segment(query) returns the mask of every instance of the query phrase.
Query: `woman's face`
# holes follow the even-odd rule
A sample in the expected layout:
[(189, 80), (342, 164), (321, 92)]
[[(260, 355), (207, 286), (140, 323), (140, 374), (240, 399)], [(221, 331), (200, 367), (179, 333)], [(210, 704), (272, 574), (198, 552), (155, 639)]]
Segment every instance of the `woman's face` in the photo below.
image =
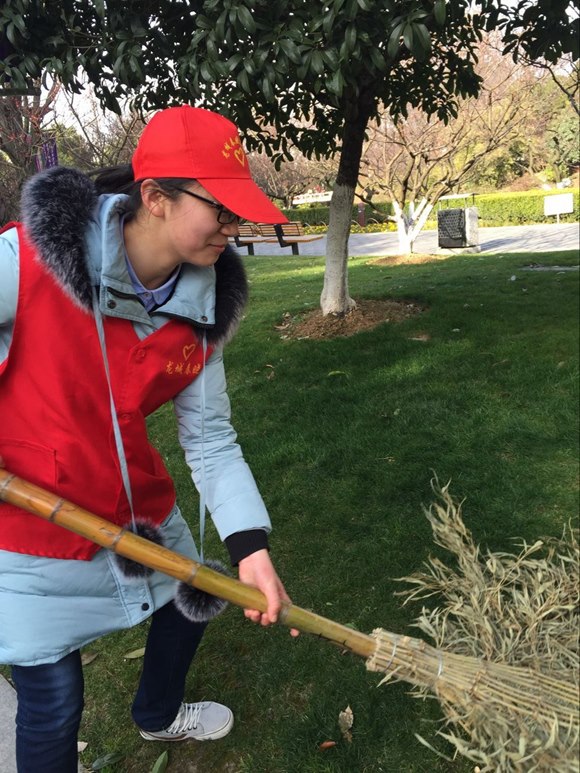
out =
[[(166, 258), (176, 265), (187, 263), (197, 266), (208, 266), (214, 264), (228, 243), (228, 238), (238, 234), (238, 220), (226, 225), (219, 223), (217, 219), (219, 211), (208, 203), (184, 192), (174, 199), (164, 197), (164, 217), (159, 224), (161, 229), (160, 239)], [(197, 183), (192, 183), (182, 188), (213, 203), (219, 204), (212, 195)]]

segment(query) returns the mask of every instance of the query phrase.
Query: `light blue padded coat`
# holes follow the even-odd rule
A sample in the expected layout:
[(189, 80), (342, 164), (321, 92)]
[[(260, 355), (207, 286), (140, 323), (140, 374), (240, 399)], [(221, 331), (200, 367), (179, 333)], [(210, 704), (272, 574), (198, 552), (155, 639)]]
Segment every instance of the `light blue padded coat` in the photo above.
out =
[[(131, 320), (141, 340), (164, 324), (170, 315), (185, 319), (205, 329), (211, 343), (216, 347), (202, 374), (174, 399), (179, 439), (198, 491), (201, 484), (201, 390), (204, 379), (205, 405), (203, 446), (205, 495), (209, 511), (222, 541), (234, 533), (257, 529), (270, 530), (270, 519), (251, 472), (244, 459), (231, 424), (223, 361), (223, 343), (232, 335), (242, 311), (235, 298), (238, 288), (234, 288), (233, 310), (216, 307), (216, 269), (183, 265), (174, 292), (164, 305), (149, 314), (137, 298), (126, 267), (120, 223), (126, 197), (118, 195), (101, 196), (88, 216), (82, 237), (93, 281), (101, 285), (100, 304), (103, 315), (113, 314)], [(173, 597), (175, 581), (156, 571), (149, 579), (127, 581), (120, 573), (108, 550), (100, 550), (91, 561), (58, 560), (0, 551), (0, 663), (31, 665), (53, 662), (104, 634), (140, 623)], [(40, 210), (46, 223), (78, 223), (79, 188), (93, 183), (76, 171), (58, 169), (39, 174), (24, 203), (24, 222), (29, 211), (34, 218)], [(0, 235), (0, 363), (9, 352), (18, 294), (18, 240), (14, 228)], [(189, 529), (176, 505), (162, 525), (162, 532), (168, 547), (196, 559), (199, 555)], [(114, 295), (116, 303), (113, 313), (107, 306), (107, 300)], [(52, 236), (54, 253), (58, 254), (58, 236)], [(238, 261), (236, 254), (227, 254), (226, 259)]]

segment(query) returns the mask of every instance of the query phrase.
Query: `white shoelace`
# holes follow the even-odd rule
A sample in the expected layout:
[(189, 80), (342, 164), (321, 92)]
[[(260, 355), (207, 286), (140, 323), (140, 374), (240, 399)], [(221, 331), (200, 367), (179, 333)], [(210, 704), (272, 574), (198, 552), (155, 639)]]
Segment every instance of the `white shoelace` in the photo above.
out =
[(203, 709), (203, 703), (183, 703), (176, 718), (170, 727), (165, 731), (169, 733), (183, 733), (196, 728)]

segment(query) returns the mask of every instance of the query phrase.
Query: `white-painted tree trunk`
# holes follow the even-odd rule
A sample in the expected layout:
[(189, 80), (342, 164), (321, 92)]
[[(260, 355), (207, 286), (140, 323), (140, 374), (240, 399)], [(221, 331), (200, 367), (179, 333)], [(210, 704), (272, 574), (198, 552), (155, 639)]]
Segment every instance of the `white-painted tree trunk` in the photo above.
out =
[(355, 301), (349, 296), (347, 263), (348, 259), (348, 242), (350, 231), (352, 208), (354, 197), (354, 188), (344, 184), (337, 184), (334, 189), (330, 204), (329, 219), (329, 226), (327, 234), (327, 249), (323, 289), (321, 295), (321, 307), (323, 315), (334, 314), (344, 314), (356, 306)]
[(412, 254), (414, 243), (428, 218), (432, 210), (434, 205), (424, 198), (416, 208), (414, 202), (410, 202), (408, 214), (405, 212), (398, 202), (393, 201), (393, 208), (396, 221), (400, 253), (406, 255)]

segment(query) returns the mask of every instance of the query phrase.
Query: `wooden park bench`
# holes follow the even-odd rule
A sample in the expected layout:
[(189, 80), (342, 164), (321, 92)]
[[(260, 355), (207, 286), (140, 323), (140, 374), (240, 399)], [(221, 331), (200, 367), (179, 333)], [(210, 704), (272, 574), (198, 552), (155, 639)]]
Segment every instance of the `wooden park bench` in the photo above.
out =
[(253, 223), (243, 223), (238, 226), (239, 231), (238, 235), (232, 238), (237, 247), (246, 247), (249, 255), (254, 255), (254, 243), (264, 243), (268, 242), (268, 239), (264, 238), (260, 233), (257, 225)]
[(294, 255), (299, 255), (299, 244), (318, 240), (324, 237), (320, 234), (316, 235), (306, 234), (302, 223), (298, 221), (281, 224), (258, 224), (257, 226), (260, 236), (265, 237), (265, 241), (272, 243), (278, 242), (281, 247), (291, 247)]
[(239, 225), (239, 234), (231, 238), (237, 247), (246, 247), (249, 255), (254, 255), (254, 244), (267, 243), (277, 243), (282, 247), (291, 247), (293, 255), (299, 255), (299, 243), (315, 241), (321, 239), (324, 235), (310, 235), (305, 233), (303, 224), (297, 220), (283, 224), (264, 224), (244, 223)]

